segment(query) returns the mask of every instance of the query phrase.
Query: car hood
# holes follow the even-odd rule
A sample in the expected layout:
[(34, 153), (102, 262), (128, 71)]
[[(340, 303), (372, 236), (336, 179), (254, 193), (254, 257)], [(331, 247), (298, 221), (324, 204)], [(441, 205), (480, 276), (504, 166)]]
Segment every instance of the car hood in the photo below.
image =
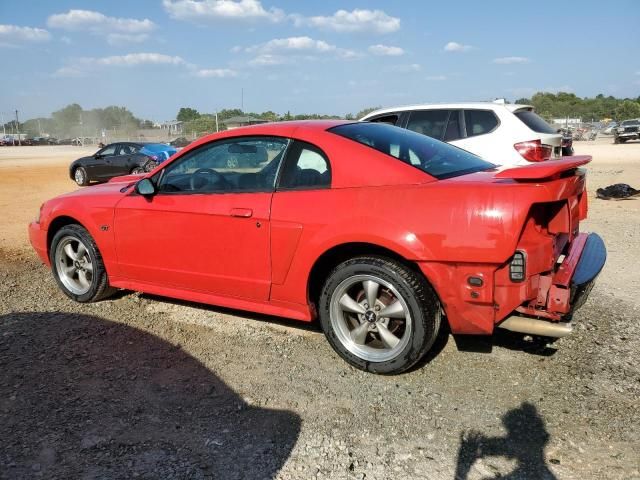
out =
[[(101, 197), (103, 198), (113, 196), (115, 201), (123, 196), (128, 186), (136, 182), (134, 181), (111, 182), (80, 188), (76, 190), (56, 197), (56, 199), (67, 199), (79, 197), (79, 198), (96, 197)], [(122, 178), (135, 177), (139, 178), (141, 176), (127, 176)]]

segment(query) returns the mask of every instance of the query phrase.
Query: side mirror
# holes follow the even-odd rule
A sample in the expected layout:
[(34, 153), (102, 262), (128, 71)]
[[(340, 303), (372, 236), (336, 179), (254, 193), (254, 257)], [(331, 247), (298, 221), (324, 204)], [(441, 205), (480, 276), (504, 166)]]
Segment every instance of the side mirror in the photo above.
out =
[(95, 157), (93, 158), (99, 159), (103, 158), (103, 155), (99, 153), (97, 153), (93, 155)]
[(144, 178), (138, 182), (135, 186), (135, 191), (139, 194), (147, 197), (155, 195), (157, 192), (156, 188), (153, 182), (149, 178)]

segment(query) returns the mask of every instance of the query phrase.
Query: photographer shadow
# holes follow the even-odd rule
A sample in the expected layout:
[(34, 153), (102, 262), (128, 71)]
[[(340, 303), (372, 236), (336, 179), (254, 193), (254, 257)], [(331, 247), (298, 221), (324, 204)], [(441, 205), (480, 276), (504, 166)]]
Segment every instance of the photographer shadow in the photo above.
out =
[(0, 436), (0, 478), (170, 478), (270, 479), (275, 477), (290, 455), (300, 432), (301, 419), (292, 412), (250, 406), (207, 368), (180, 347), (139, 329), (88, 315), (40, 312), (0, 315), (0, 424), (4, 433)]
[(547, 466), (544, 455), (544, 449), (549, 440), (550, 436), (546, 429), (544, 421), (539, 415), (534, 405), (526, 402), (519, 407), (508, 411), (502, 418), (502, 422), (507, 433), (504, 437), (488, 437), (477, 431), (470, 431), (461, 433), (461, 442), (459, 447), (455, 480), (467, 480), (474, 464), (478, 460), (488, 457), (502, 457), (516, 462), (515, 469), (507, 474), (492, 475), (484, 478), (497, 478), (515, 480), (556, 480), (555, 476)]

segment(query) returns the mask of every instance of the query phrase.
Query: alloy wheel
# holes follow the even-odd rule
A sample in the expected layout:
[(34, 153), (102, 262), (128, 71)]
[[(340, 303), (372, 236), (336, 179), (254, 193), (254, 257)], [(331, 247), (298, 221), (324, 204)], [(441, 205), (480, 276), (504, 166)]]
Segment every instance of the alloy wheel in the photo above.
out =
[(392, 284), (374, 275), (355, 275), (341, 282), (333, 293), (330, 303), (330, 321), (339, 340), (348, 351), (365, 361), (376, 362), (384, 362), (394, 359), (406, 346), (410, 340), (413, 328), (411, 315), (406, 301)]
[(82, 295), (88, 292), (91, 287), (94, 268), (92, 260), (86, 245), (77, 238), (72, 236), (65, 236), (57, 244), (54, 258), (59, 279), (68, 290), (76, 295)]

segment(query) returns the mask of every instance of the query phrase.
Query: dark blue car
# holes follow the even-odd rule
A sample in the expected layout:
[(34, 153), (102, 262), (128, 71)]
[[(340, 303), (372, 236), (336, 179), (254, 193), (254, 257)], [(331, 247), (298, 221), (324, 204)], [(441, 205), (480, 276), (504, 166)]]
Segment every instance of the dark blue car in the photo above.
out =
[(71, 179), (75, 180), (78, 185), (85, 186), (93, 182), (105, 182), (114, 177), (124, 175), (148, 172), (167, 159), (177, 151), (174, 147), (159, 143), (131, 142), (120, 142), (107, 145), (94, 154), (74, 161), (70, 166), (69, 172)]

